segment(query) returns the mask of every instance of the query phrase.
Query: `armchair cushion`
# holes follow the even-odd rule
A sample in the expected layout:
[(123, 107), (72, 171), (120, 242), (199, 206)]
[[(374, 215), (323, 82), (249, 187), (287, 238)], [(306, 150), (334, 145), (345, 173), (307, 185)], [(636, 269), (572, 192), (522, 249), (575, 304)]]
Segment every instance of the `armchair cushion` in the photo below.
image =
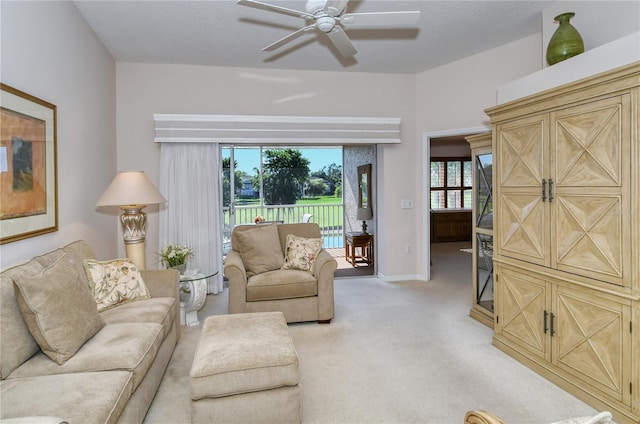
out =
[(297, 298), (311, 296), (316, 296), (318, 292), (316, 278), (307, 272), (298, 270), (276, 270), (249, 277), (247, 284), (247, 301), (258, 301)]
[(234, 249), (238, 250), (240, 254), (249, 277), (255, 275), (260, 274), (264, 272), (276, 270), (282, 267), (284, 260), (280, 244), (277, 225), (273, 224), (266, 225), (244, 226), (238, 227), (234, 230), (232, 243), (234, 244)]
[(286, 241), (284, 264), (283, 263), (282, 269), (293, 269), (305, 271), (312, 273), (314, 264), (320, 251), (322, 250), (323, 244), (323, 240), (320, 238), (311, 238), (298, 237), (292, 234), (288, 234)]

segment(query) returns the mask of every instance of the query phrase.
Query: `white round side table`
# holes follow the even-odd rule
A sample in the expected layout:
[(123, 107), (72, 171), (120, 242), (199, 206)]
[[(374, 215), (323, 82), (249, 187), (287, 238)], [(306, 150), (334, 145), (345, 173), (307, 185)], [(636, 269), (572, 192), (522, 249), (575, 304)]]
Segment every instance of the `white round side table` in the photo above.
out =
[(203, 306), (206, 300), (208, 284), (207, 279), (217, 276), (218, 272), (201, 272), (197, 269), (187, 270), (180, 278), (179, 288), (180, 294), (180, 324), (190, 327), (200, 324), (198, 318), (197, 313)]

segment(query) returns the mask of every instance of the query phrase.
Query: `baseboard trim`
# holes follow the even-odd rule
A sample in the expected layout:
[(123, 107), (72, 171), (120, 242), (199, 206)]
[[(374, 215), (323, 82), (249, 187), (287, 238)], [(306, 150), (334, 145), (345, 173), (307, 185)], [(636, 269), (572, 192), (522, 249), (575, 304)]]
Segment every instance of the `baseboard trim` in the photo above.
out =
[(391, 275), (387, 276), (381, 273), (378, 273), (377, 277), (382, 280), (386, 282), (414, 281), (421, 281), (428, 282), (429, 280), (423, 275), (419, 274), (397, 275)]

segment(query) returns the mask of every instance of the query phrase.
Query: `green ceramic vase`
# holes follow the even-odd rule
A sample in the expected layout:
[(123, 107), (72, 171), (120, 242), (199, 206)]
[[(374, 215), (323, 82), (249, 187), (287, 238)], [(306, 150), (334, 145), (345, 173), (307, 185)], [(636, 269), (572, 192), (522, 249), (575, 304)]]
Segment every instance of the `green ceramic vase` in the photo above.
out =
[(572, 12), (567, 12), (559, 15), (554, 18), (554, 22), (559, 22), (559, 25), (551, 38), (547, 49), (546, 58), (549, 65), (553, 65), (557, 63), (582, 53), (584, 52), (584, 42), (579, 32), (570, 23), (570, 19), (576, 15)]

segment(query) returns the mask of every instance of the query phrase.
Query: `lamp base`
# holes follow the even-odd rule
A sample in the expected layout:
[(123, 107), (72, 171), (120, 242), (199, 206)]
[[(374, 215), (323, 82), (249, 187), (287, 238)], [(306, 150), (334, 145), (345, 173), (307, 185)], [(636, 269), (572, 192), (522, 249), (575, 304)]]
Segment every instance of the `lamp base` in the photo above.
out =
[(142, 270), (146, 269), (146, 264), (145, 241), (133, 243), (125, 243), (125, 250), (127, 258), (131, 260), (136, 266), (138, 270)]
[(146, 228), (146, 213), (141, 210), (147, 205), (129, 205), (120, 207), (124, 211), (120, 217), (123, 230), (123, 237), (125, 245), (126, 256), (141, 270), (146, 268), (146, 255), (145, 250)]
[(367, 231), (367, 226), (366, 221), (363, 220), (362, 223), (362, 234), (368, 234)]

